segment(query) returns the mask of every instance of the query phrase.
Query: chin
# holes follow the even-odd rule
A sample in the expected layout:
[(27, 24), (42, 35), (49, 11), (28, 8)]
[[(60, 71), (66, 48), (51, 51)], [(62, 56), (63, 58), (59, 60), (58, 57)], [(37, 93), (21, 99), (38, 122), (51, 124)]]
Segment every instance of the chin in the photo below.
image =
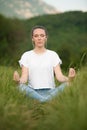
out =
[(43, 48), (43, 46), (38, 46), (38, 48)]

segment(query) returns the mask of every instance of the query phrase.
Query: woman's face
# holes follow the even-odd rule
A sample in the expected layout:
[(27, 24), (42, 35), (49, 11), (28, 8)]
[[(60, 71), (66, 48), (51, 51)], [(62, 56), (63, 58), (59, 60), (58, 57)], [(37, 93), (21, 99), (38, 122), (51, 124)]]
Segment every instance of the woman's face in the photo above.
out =
[(34, 46), (37, 47), (41, 48), (44, 47), (47, 40), (47, 37), (44, 29), (42, 29), (38, 28), (33, 31), (32, 41), (34, 42)]

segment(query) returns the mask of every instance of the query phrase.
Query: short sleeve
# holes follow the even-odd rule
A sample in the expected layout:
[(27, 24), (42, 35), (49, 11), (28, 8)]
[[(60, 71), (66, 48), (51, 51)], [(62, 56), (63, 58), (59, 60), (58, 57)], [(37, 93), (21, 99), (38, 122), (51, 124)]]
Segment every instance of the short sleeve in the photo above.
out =
[(28, 62), (27, 57), (28, 59), (27, 53), (24, 53), (21, 57), (21, 59), (19, 61), (20, 66), (24, 65), (24, 66), (28, 68)]
[(56, 52), (54, 52), (53, 59), (53, 67), (54, 67), (58, 64), (62, 64), (62, 61), (59, 56)]

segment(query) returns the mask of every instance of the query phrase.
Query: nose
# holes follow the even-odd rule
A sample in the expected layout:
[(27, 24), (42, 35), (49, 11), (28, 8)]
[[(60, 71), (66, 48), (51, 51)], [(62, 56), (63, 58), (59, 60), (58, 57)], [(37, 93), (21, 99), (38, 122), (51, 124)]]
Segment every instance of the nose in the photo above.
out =
[(38, 35), (38, 39), (41, 39), (41, 35)]

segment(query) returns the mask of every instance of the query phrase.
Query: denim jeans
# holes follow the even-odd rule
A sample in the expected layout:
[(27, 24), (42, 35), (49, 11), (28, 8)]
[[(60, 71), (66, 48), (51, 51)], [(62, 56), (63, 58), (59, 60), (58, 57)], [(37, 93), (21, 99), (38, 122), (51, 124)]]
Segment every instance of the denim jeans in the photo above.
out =
[(18, 86), (20, 91), (23, 92), (25, 92), (27, 96), (28, 96), (35, 99), (39, 100), (41, 102), (49, 101), (50, 100), (57, 95), (58, 95), (58, 93), (62, 92), (67, 85), (65, 84), (67, 83), (62, 83), (62, 84), (55, 88), (51, 89), (45, 89), (47, 88), (43, 89), (34, 89), (25, 84), (21, 84)]

